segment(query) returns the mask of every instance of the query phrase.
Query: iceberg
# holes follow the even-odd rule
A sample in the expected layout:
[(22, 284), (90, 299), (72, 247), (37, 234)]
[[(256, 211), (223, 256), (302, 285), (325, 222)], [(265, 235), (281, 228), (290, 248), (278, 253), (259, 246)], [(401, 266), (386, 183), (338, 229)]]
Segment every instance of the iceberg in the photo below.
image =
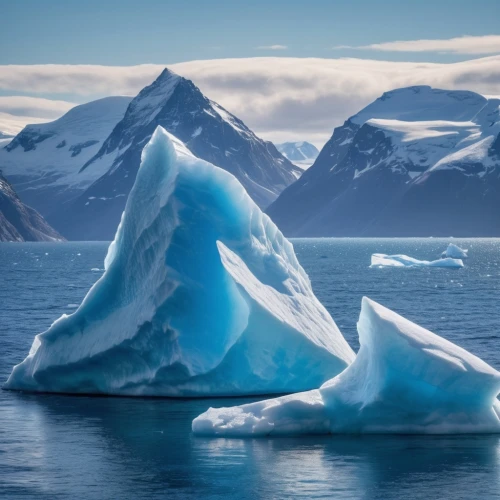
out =
[(342, 371), (355, 357), (329, 314), (313, 294), (309, 278), (297, 260), (292, 245), (251, 199), (233, 175), (207, 162), (194, 157), (183, 143), (159, 126), (143, 151), (141, 165), (115, 237), (105, 258), (105, 271), (73, 314), (61, 316), (47, 331), (36, 336), (28, 357), (13, 370), (4, 388), (16, 390), (72, 393), (162, 396), (216, 396), (293, 392), (314, 388)]
[(340, 374), (315, 390), (230, 408), (211, 408), (192, 422), (192, 431), (199, 435), (234, 436), (258, 436), (283, 434), (378, 433), (500, 433), (500, 403), (496, 397), (500, 390), (500, 373), (472, 354), (365, 297), (363, 301), (358, 326), (360, 349), (355, 360)]
[(393, 267), (436, 267), (459, 268), (464, 267), (463, 261), (455, 258), (444, 258), (433, 261), (420, 260), (404, 255), (372, 254), (370, 268)]
[(443, 259), (447, 258), (460, 259), (468, 258), (468, 251), (467, 249), (463, 249), (452, 243), (450, 243), (447, 248), (442, 254)]

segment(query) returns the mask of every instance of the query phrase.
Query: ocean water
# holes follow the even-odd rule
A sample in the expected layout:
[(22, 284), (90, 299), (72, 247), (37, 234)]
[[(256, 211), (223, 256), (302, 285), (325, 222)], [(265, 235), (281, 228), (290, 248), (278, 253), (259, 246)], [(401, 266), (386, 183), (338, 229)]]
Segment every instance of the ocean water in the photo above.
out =
[[(191, 420), (210, 406), (240, 404), (251, 399), (174, 400), (38, 395), (0, 391), (0, 498), (87, 498), (91, 499), (182, 498), (270, 499), (274, 498), (409, 499), (439, 499), (500, 498), (500, 436), (321, 436), (294, 438), (244, 439), (215, 439), (194, 437), (190, 430)], [(471, 249), (465, 269), (368, 269), (371, 253), (403, 253), (422, 259), (438, 258), (448, 241), (437, 239), (311, 239), (293, 241), (300, 261), (310, 276), (316, 294), (330, 312), (352, 346), (357, 349), (356, 323), (363, 294), (368, 296), (458, 344), (500, 369), (500, 240), (455, 240), (459, 245)], [(0, 380), (5, 381), (13, 365), (25, 358), (35, 334), (45, 330), (60, 314), (73, 312), (93, 282), (101, 275), (107, 245), (102, 243), (28, 244), (0, 244), (1, 283), (0, 288)]]

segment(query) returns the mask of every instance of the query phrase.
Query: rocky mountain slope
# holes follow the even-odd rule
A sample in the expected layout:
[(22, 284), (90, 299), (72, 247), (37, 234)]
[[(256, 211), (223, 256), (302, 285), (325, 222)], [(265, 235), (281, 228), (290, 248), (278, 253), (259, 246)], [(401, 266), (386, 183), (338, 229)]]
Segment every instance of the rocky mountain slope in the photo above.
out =
[(54, 241), (63, 240), (62, 236), (57, 233), (43, 218), (39, 213), (22, 203), (14, 191), (12, 187), (0, 172), (0, 241), (15, 241), (19, 242), (26, 241)]
[(191, 81), (165, 69), (155, 82), (145, 88), (132, 100), (123, 118), (115, 127), (96, 153), (81, 166), (80, 175), (89, 171), (105, 173), (62, 211), (49, 219), (69, 239), (110, 239), (115, 232), (139, 167), (142, 150), (157, 126), (161, 126), (184, 142), (196, 156), (217, 165), (235, 175), (259, 206), (266, 207), (289, 185), (299, 177), (302, 171), (279, 153), (273, 144), (260, 139), (240, 120), (216, 103), (208, 99)]
[(291, 236), (500, 236), (500, 99), (485, 97), (469, 91), (448, 91), (419, 86), (389, 91), (337, 128), (312, 166), (269, 207), (268, 213), (283, 231)]

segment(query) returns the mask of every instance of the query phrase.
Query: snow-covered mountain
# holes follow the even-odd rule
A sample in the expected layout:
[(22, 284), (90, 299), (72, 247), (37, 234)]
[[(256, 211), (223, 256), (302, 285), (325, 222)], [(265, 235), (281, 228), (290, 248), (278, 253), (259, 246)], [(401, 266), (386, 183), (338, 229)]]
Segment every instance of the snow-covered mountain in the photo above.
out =
[(312, 166), (269, 207), (268, 213), (286, 234), (292, 236), (451, 236), (500, 236), (500, 99), (484, 97), (473, 92), (437, 90), (423, 85), (388, 92), (337, 128)]
[(77, 196), (106, 171), (98, 171), (98, 166), (80, 172), (81, 168), (99, 149), (114, 127), (123, 116), (131, 98), (119, 96), (106, 98), (77, 106), (73, 108), (60, 118), (52, 122), (27, 126), (13, 139), (0, 150), (0, 168), (16, 190), (23, 202), (35, 208), (44, 216), (50, 218), (54, 211), (59, 212), (65, 203)]
[(319, 153), (319, 150), (311, 143), (303, 141), (304, 142), (287, 142), (275, 145), (280, 152), (293, 163), (302, 168), (305, 169), (309, 167), (313, 164)]
[(43, 218), (39, 213), (22, 203), (10, 184), (0, 173), (0, 241), (57, 241), (63, 239)]
[(192, 82), (165, 69), (155, 82), (143, 89), (131, 102), (123, 118), (116, 126), (97, 152), (84, 163), (81, 171), (105, 172), (102, 176), (64, 210), (49, 220), (69, 239), (111, 239), (115, 232), (139, 167), (142, 150), (157, 126), (161, 126), (184, 142), (196, 156), (219, 166), (235, 175), (258, 205), (266, 207), (289, 185), (301, 175), (301, 170), (280, 154), (272, 143), (261, 140), (240, 120), (216, 103), (206, 98)]

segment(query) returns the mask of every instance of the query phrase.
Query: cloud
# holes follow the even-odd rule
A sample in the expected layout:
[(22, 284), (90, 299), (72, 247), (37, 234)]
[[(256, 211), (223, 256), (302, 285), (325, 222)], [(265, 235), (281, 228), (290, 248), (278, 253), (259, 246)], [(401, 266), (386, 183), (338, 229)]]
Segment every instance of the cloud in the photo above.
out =
[[(0, 112), (0, 140), (5, 136), (14, 136), (18, 134), (27, 124), (35, 124), (45, 122), (48, 120), (45, 118), (25, 116), (18, 116), (3, 112)], [(1, 148), (4, 145), (0, 145)]]
[(0, 96), (0, 134), (5, 135), (15, 135), (21, 131), (27, 124), (35, 124), (53, 120), (59, 117), (70, 109), (75, 106), (74, 102), (61, 101), (42, 98), (23, 96)]
[(153, 81), (166, 65), (147, 64), (134, 66), (68, 65), (45, 64), (43, 65), (6, 65), (0, 66), (0, 90), (8, 90), (41, 94), (74, 94), (84, 96), (126, 95), (135, 94), (142, 88)]
[(70, 109), (75, 106), (75, 102), (71, 102), (56, 100), (25, 96), (0, 96), (0, 112), (21, 116), (35, 117), (50, 119), (55, 119), (59, 117)]
[[(326, 141), (335, 127), (386, 91), (400, 87), (423, 84), (446, 89), (467, 89), (490, 95), (500, 95), (500, 56), (492, 56), (473, 60), (447, 64), (365, 60), (361, 59), (335, 59), (268, 57), (194, 61), (170, 65), (171, 69), (195, 82), (205, 94), (245, 121), (257, 133), (267, 139), (283, 142), (287, 140), (309, 140), (320, 146)], [(143, 87), (152, 82), (165, 65), (144, 65), (127, 67), (43, 65), (32, 66), (0, 66), (0, 90), (4, 93), (11, 90), (30, 94), (57, 93), (75, 94), (75, 100), (83, 101), (106, 95), (134, 95)]]
[(259, 134), (272, 140), (309, 140), (320, 145), (331, 135), (332, 129), (388, 90), (414, 85), (427, 85), (447, 89), (467, 89), (491, 95), (500, 95), (500, 55), (464, 62), (448, 64), (395, 62), (354, 59), (278, 58), (264, 58), (198, 61), (182, 63), (173, 66), (174, 70), (191, 79), (209, 96), (240, 117)]
[(465, 36), (448, 39), (426, 39), (402, 41), (396, 41), (360, 46), (354, 46), (340, 45), (332, 48), (337, 49), (351, 49), (380, 51), (397, 52), (434, 52), (458, 54), (493, 54), (500, 53), (500, 35), (486, 35), (484, 36)]
[(259, 50), (287, 50), (289, 46), (276, 44), (274, 45), (261, 46), (255, 47)]

